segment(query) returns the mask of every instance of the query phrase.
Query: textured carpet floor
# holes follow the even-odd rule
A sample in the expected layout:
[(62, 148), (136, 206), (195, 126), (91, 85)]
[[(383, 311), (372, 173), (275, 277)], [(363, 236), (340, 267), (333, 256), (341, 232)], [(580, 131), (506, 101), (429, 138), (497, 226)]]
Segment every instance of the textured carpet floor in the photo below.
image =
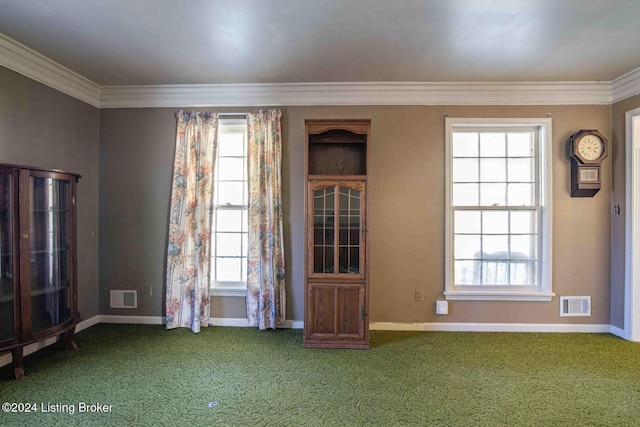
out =
[[(197, 334), (184, 329), (167, 331), (161, 326), (99, 324), (76, 335), (80, 351), (68, 354), (57, 344), (25, 358), (26, 380), (14, 382), (10, 365), (0, 368), (0, 402), (35, 403), (38, 412), (24, 413), (0, 412), (0, 425), (33, 426), (159, 426), (216, 426), (307, 425), (348, 426), (352, 425), (535, 426), (640, 426), (640, 346), (605, 334), (551, 334), (408, 332), (371, 332), (372, 350), (303, 350), (301, 330), (258, 331), (253, 329), (210, 327)], [(110, 413), (79, 412), (83, 403), (112, 405)]]

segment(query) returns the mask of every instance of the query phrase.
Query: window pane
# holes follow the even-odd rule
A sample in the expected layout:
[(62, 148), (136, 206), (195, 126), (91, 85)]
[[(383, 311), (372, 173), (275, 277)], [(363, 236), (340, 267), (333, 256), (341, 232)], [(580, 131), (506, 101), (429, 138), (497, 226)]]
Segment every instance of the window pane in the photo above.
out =
[(216, 281), (242, 281), (241, 261), (239, 258), (216, 258)]
[(453, 194), (452, 201), (453, 205), (462, 206), (474, 206), (478, 205), (478, 184), (453, 184)]
[(513, 159), (508, 159), (508, 180), (511, 182), (534, 182), (535, 178), (534, 159), (530, 158), (517, 158)]
[(480, 176), (482, 182), (506, 182), (506, 159), (496, 159), (490, 158), (488, 159), (480, 159)]
[(219, 157), (218, 162), (218, 179), (225, 180), (243, 180), (246, 175), (244, 171), (246, 166), (246, 161), (244, 158), (224, 157)]
[(506, 195), (506, 184), (486, 184), (482, 183), (480, 188), (481, 197), (480, 204), (484, 206), (504, 206), (506, 203), (505, 197)]
[(479, 285), (481, 282), (481, 261), (455, 261), (454, 266), (454, 282), (459, 285)]
[(511, 259), (536, 259), (536, 240), (535, 236), (531, 235), (520, 235), (516, 236), (511, 236)]
[(510, 266), (510, 280), (511, 284), (516, 285), (535, 285), (536, 281), (536, 276), (537, 262), (512, 262)]
[(216, 222), (216, 231), (220, 232), (229, 231), (233, 231), (237, 232), (242, 231), (243, 226), (242, 221), (242, 211), (233, 209), (217, 209), (216, 212), (217, 221)]
[(482, 240), (483, 259), (492, 259), (507, 260), (509, 257), (508, 245), (509, 241), (507, 235), (483, 235)]
[(504, 133), (493, 133), (487, 132), (480, 134), (480, 157), (506, 157), (506, 138)]
[(534, 141), (533, 137), (534, 135), (531, 131), (526, 133), (508, 133), (508, 157), (523, 157), (534, 156)]
[(508, 202), (510, 206), (534, 206), (534, 184), (508, 184)]
[(242, 216), (241, 223), (242, 231), (244, 232), (248, 232), (248, 228), (249, 224), (248, 219), (248, 209), (242, 209)]
[(244, 136), (242, 132), (224, 132), (220, 133), (218, 143), (218, 156), (224, 157), (229, 156), (244, 156), (244, 149), (243, 144)]
[(456, 132), (453, 135), (453, 146), (452, 150), (453, 154), (453, 157), (478, 157), (478, 133)]
[(536, 233), (536, 216), (534, 211), (510, 211), (510, 217), (511, 223), (510, 225), (511, 229), (511, 233), (519, 234), (528, 233), (532, 234)]
[(488, 234), (505, 234), (509, 232), (508, 225), (508, 211), (484, 211), (482, 214), (482, 232)]
[(246, 182), (218, 182), (218, 185), (216, 189), (217, 204), (222, 205), (226, 204), (235, 205), (247, 205), (247, 192), (242, 190), (247, 186)]
[(454, 243), (455, 247), (455, 259), (468, 259), (479, 258), (481, 252), (481, 248), (480, 244), (481, 240), (479, 235), (456, 235)]
[(454, 233), (478, 234), (481, 232), (480, 219), (480, 211), (456, 211), (454, 214)]
[(479, 182), (478, 169), (478, 159), (453, 159), (453, 182)]
[(509, 263), (504, 261), (483, 261), (482, 266), (482, 283), (485, 285), (496, 285), (496, 286), (509, 284)]
[(216, 256), (239, 256), (243, 255), (241, 243), (242, 243), (241, 234), (239, 233), (217, 233), (216, 240)]

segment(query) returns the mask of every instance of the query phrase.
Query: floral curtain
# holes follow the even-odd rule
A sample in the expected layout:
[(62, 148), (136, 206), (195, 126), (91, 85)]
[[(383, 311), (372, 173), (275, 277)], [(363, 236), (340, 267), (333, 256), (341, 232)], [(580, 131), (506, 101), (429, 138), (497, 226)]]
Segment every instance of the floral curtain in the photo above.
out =
[(217, 140), (217, 119), (215, 114), (177, 111), (176, 115), (177, 121), (176, 149), (175, 154), (171, 200), (167, 255), (166, 298), (166, 328), (189, 327), (195, 332), (199, 332), (201, 326), (208, 326), (209, 314), (209, 288), (211, 265), (210, 242), (211, 224), (213, 208), (214, 173)]
[(250, 326), (256, 326), (260, 329), (273, 328), (284, 324), (286, 304), (285, 285), (285, 270), (283, 245), (281, 187), (281, 160), (282, 152), (281, 129), (281, 110), (271, 109), (248, 114), (249, 217), (248, 240), (249, 247), (247, 285), (247, 312)]

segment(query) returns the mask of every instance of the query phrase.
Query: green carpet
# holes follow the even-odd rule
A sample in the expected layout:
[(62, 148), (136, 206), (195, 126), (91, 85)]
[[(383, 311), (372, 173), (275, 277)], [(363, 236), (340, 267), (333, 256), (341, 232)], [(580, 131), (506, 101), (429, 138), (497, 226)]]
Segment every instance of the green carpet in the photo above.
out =
[[(13, 381), (11, 366), (0, 367), (0, 402), (36, 403), (38, 413), (0, 413), (0, 425), (31, 426), (159, 426), (263, 426), (440, 425), (447, 426), (640, 426), (640, 346), (605, 334), (549, 334), (418, 332), (371, 332), (371, 350), (311, 350), (302, 348), (302, 330), (259, 331), (254, 329), (210, 327), (197, 334), (185, 329), (167, 331), (161, 326), (99, 324), (77, 335), (78, 353), (67, 353), (59, 343), (25, 358), (25, 381)], [(81, 403), (112, 405), (110, 413), (80, 413)], [(75, 412), (42, 412), (42, 405), (53, 410), (56, 404), (71, 406)]]

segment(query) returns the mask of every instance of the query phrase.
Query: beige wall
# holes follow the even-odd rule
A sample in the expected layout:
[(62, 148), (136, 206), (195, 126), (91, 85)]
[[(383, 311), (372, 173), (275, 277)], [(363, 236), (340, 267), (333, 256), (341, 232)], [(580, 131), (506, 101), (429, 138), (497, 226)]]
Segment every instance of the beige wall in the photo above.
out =
[(78, 281), (78, 306), (83, 321), (98, 314), (98, 164), (99, 110), (78, 100), (5, 68), (0, 66), (0, 163), (16, 164), (59, 169), (81, 174), (77, 189)]
[[(372, 119), (370, 240), (371, 244), (370, 317), (373, 322), (487, 322), (582, 323), (623, 325), (624, 289), (624, 112), (640, 106), (640, 96), (635, 96), (611, 106), (406, 106), (282, 107), (284, 140), (283, 167), (288, 303), (288, 319), (303, 320), (303, 282), (304, 119), (317, 118), (363, 118)], [(82, 174), (78, 198), (80, 306), (84, 318), (105, 314), (162, 316), (164, 308), (164, 258), (175, 127), (174, 108), (97, 109), (0, 66), (0, 145), (3, 163), (17, 163), (64, 169)], [(444, 113), (452, 117), (545, 117), (549, 112), (553, 119), (554, 235), (554, 291), (558, 295), (591, 295), (593, 305), (591, 318), (559, 318), (557, 297), (551, 302), (451, 302), (449, 316), (435, 316), (434, 301), (442, 298), (444, 253)], [(571, 132), (595, 128), (611, 139), (610, 157), (603, 163), (603, 189), (593, 198), (569, 198), (569, 163), (566, 153), (566, 141)], [(113, 310), (108, 308), (109, 289), (138, 289), (140, 307), (136, 310)], [(244, 298), (216, 297), (212, 305), (212, 317), (245, 317)], [(425, 289), (425, 301), (420, 303), (413, 300), (415, 288)], [(622, 206), (622, 215), (612, 215), (612, 203)], [(98, 243), (98, 201), (101, 239)], [(215, 111), (248, 111), (244, 108)]]
[[(283, 188), (285, 251), (287, 270), (287, 319), (303, 320), (304, 120), (316, 118), (363, 118), (372, 120), (370, 242), (371, 246), (370, 283), (370, 319), (374, 322), (489, 322), (610, 324), (611, 234), (611, 156), (603, 162), (603, 188), (594, 198), (571, 198), (569, 194), (570, 165), (566, 152), (566, 140), (579, 129), (596, 129), (611, 138), (611, 106), (597, 106), (387, 106), (319, 107), (283, 107)], [(450, 302), (450, 315), (435, 315), (435, 300), (441, 299), (444, 286), (444, 113), (452, 117), (545, 117), (549, 112), (553, 120), (553, 177), (554, 187), (553, 291), (558, 295), (590, 295), (592, 299), (592, 317), (559, 317), (558, 296), (550, 302)], [(174, 109), (101, 109), (100, 160), (101, 240), (100, 244), (101, 314), (162, 315), (164, 252), (175, 126)], [(108, 310), (108, 290), (124, 287), (138, 290), (140, 308), (134, 311)], [(223, 297), (213, 300), (212, 317), (245, 317), (243, 298)], [(415, 288), (424, 289), (425, 302), (414, 302)], [(152, 295), (145, 295), (145, 285), (153, 287)]]
[(624, 328), (624, 302), (625, 244), (625, 216), (626, 210), (625, 195), (626, 187), (625, 183), (626, 155), (625, 113), (636, 108), (640, 108), (640, 94), (614, 104), (612, 108), (612, 128), (611, 153), (613, 169), (612, 176), (612, 203), (621, 205), (621, 215), (612, 215), (611, 238), (612, 243), (611, 260), (612, 269), (611, 282), (611, 324), (619, 328)]

